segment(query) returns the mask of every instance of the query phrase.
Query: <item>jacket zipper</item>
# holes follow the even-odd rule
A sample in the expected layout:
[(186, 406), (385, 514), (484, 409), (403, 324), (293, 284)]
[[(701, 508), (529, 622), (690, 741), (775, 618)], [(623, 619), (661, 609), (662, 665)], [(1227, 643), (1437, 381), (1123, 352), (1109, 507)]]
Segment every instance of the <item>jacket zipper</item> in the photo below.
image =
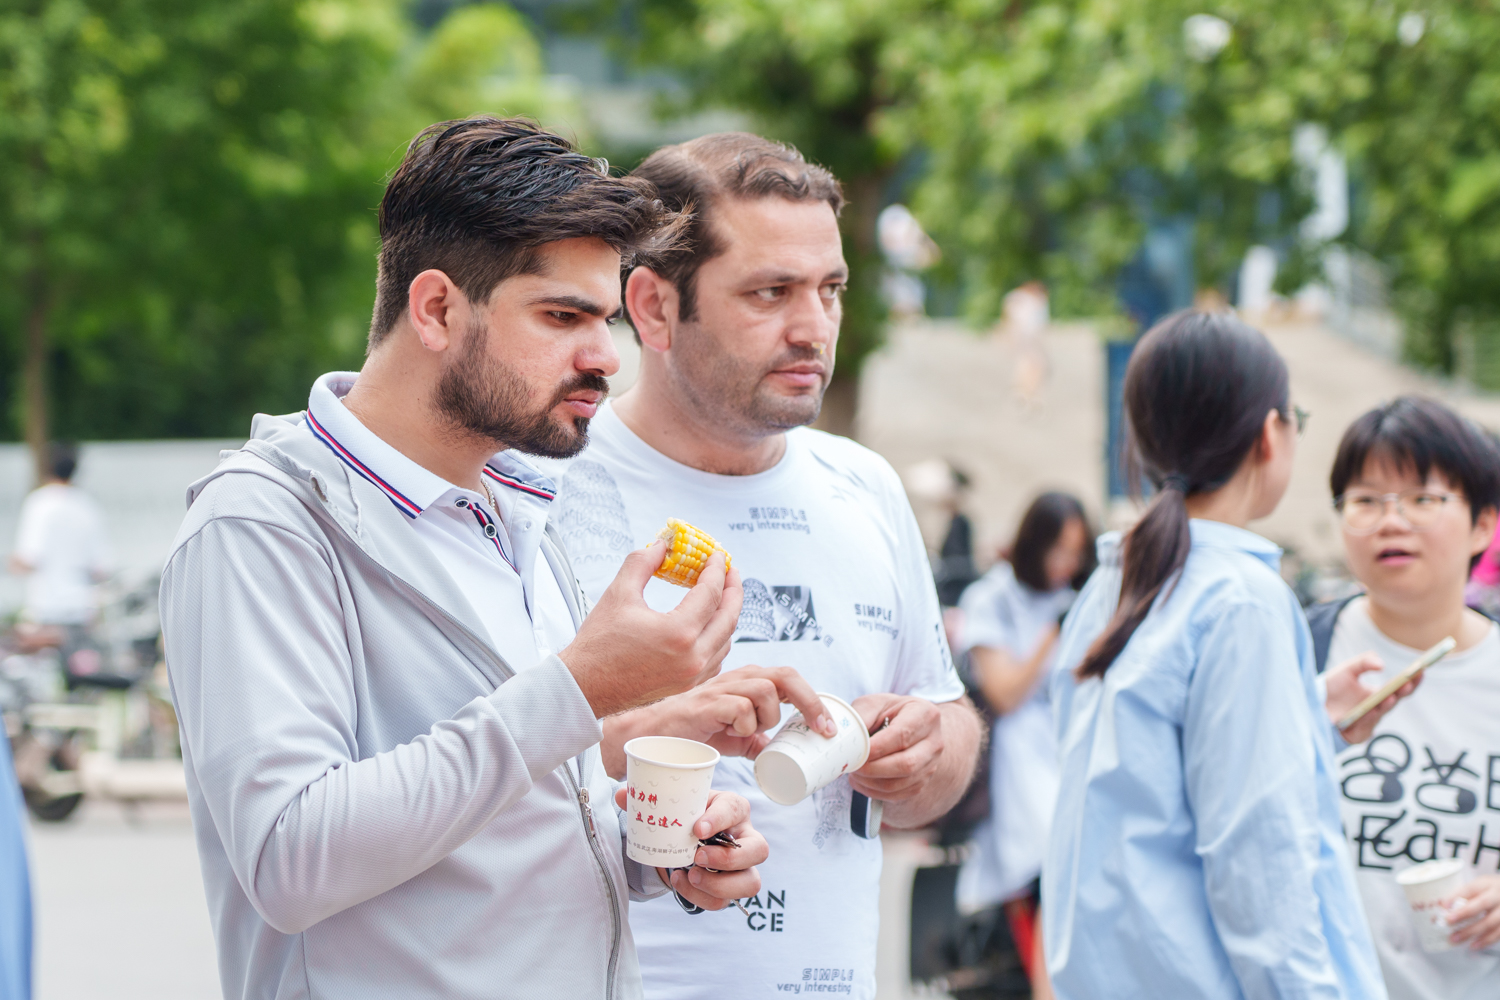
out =
[(622, 934), (622, 929), (619, 915), (620, 907), (617, 890), (610, 874), (597, 836), (597, 832), (590, 805), (589, 791), (587, 787), (574, 782), (572, 772), (565, 767), (570, 783), (574, 783), (590, 844), (604, 879), (610, 903), (613, 936), (607, 969), (606, 1000), (613, 998)]
[[(572, 789), (580, 807), (581, 817), (595, 861), (606, 887), (609, 900), (612, 931), (612, 942), (609, 960), (607, 965), (606, 1000), (613, 1000), (622, 934), (619, 897), (605, 857), (597, 837), (597, 831), (590, 807), (588, 789), (582, 785), (565, 762), (560, 768)], [(390, 574), (391, 578), (444, 618), (480, 649), (485, 649), (484, 644), (444, 609), (394, 574)], [(495, 657), (495, 661), (510, 680), (516, 672), (502, 659)]]

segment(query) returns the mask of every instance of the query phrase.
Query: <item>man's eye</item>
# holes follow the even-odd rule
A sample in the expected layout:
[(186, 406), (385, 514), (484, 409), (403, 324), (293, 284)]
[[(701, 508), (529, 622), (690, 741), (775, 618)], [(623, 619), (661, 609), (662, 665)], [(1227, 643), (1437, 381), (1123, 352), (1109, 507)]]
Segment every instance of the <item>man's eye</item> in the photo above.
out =
[(840, 283), (822, 286), (821, 294), (824, 299), (832, 301), (840, 298), (847, 288), (846, 284)]
[(780, 286), (758, 289), (753, 293), (758, 299), (764, 302), (773, 302), (781, 298), (784, 293), (784, 288)]
[(1377, 504), (1376, 498), (1368, 496), (1354, 496), (1348, 498), (1346, 502), (1348, 505), (1356, 509), (1369, 509)]
[(549, 311), (549, 315), (560, 322), (569, 322), (574, 318), (575, 314), (571, 312), (557, 311)]
[(1430, 493), (1420, 493), (1413, 496), (1410, 502), (1416, 506), (1421, 507), (1436, 505), (1442, 501), (1437, 495)]

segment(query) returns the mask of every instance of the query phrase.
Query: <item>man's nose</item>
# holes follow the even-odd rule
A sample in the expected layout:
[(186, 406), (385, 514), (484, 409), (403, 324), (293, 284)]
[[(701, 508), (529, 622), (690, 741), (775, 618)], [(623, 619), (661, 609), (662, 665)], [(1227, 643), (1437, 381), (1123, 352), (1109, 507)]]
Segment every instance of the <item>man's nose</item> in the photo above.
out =
[(836, 315), (831, 316), (817, 288), (804, 292), (799, 292), (794, 298), (786, 314), (786, 340), (793, 344), (831, 348), (839, 330)]
[(614, 341), (613, 329), (606, 320), (600, 318), (592, 326), (591, 335), (575, 356), (574, 366), (581, 371), (596, 372), (607, 377), (617, 373), (621, 365), (621, 358)]

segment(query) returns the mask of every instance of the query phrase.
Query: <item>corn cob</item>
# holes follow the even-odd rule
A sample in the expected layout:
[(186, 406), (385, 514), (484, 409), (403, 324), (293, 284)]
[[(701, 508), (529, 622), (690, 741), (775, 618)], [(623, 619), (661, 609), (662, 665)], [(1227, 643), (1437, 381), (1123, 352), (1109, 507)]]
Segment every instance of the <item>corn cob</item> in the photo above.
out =
[(668, 542), (668, 550), (661, 565), (655, 572), (655, 576), (670, 583), (690, 588), (696, 585), (701, 571), (712, 554), (717, 551), (724, 555), (725, 569), (729, 568), (731, 556), (713, 538), (699, 529), (679, 519), (669, 517), (667, 525), (657, 536)]

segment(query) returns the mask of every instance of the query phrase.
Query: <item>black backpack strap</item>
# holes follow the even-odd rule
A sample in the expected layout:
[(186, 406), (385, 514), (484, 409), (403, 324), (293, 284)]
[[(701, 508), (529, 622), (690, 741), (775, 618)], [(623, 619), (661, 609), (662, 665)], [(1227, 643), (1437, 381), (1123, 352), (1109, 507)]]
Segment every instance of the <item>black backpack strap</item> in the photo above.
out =
[(1332, 638), (1338, 617), (1349, 603), (1362, 594), (1355, 594), (1339, 600), (1314, 604), (1306, 609), (1306, 616), (1312, 636), (1316, 671), (1320, 674), (1325, 670)]

